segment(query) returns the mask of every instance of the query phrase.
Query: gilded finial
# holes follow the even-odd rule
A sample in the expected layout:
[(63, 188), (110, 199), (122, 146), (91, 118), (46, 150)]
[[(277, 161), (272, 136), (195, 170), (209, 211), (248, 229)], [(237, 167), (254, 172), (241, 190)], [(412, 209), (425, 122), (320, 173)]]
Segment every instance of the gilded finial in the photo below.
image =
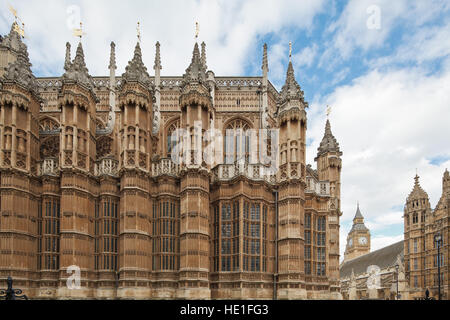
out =
[(10, 11), (14, 16), (16, 21), (19, 20), (18, 13), (17, 15), (17, 10), (14, 8), (8, 3), (8, 6)]
[(136, 27), (137, 32), (137, 36), (139, 44), (141, 41), (141, 34), (140, 27), (140, 23), (138, 20), (137, 25), (137, 29)]
[(197, 41), (199, 34), (199, 24), (197, 21), (196, 24), (195, 38)]
[[(22, 38), (27, 38), (25, 35), (25, 26), (24, 24), (19, 17), (16, 9), (9, 4), (8, 5), (9, 9), (12, 14), (14, 15), (15, 21), (13, 25), (14, 27), (14, 31), (19, 34)], [(19, 23), (23, 24), (21, 28)]]
[(330, 115), (332, 110), (330, 106), (327, 105), (327, 109), (326, 114), (327, 112), (327, 117), (328, 119)]
[(76, 29), (78, 28), (73, 29), (73, 36), (78, 37), (80, 38), (80, 42), (81, 42), (82, 36), (86, 34), (86, 33), (83, 32), (83, 25), (81, 21), (80, 23), (80, 28)]

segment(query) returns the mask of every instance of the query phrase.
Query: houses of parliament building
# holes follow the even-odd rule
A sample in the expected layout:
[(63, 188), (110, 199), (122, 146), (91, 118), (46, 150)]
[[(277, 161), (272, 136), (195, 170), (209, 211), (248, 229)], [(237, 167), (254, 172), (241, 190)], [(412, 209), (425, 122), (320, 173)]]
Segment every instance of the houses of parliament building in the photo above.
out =
[[(109, 76), (90, 76), (80, 40), (73, 60), (70, 43), (66, 49), (64, 74), (49, 78), (36, 78), (31, 71), (27, 47), (13, 25), (9, 34), (0, 38), (0, 287), (6, 287), (6, 278), (12, 276), (15, 286), (34, 299), (340, 299), (339, 278), (339, 244), (341, 151), (327, 120), (324, 136), (317, 153), (315, 169), (306, 163), (307, 102), (295, 78), (292, 62), (288, 65), (285, 83), (280, 92), (269, 82), (267, 48), (265, 44), (262, 59), (262, 77), (221, 77), (208, 70), (205, 45), (195, 43), (191, 61), (184, 75), (176, 77), (161, 77), (160, 43), (156, 43), (156, 52), (152, 75), (145, 65), (139, 40), (123, 75), (116, 75), (115, 44), (110, 45)], [(176, 162), (173, 156), (182, 138), (175, 133), (185, 130), (187, 142), (193, 135), (203, 137), (213, 128), (225, 136), (225, 147), (219, 147), (218, 161), (196, 161), (198, 153), (187, 153), (187, 161)], [(277, 159), (277, 171), (267, 170), (268, 164), (255, 156), (261, 148)], [(80, 286), (74, 289), (67, 286), (75, 266), (79, 268)], [(263, 138), (261, 129), (277, 129), (277, 139)]]

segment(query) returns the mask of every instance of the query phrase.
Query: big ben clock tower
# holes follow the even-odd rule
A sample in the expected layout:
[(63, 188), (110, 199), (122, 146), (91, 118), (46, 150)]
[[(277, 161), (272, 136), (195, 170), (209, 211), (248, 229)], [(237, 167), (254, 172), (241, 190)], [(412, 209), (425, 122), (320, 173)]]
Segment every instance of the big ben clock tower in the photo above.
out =
[(370, 252), (370, 233), (369, 229), (365, 226), (364, 222), (364, 218), (361, 213), (358, 202), (357, 210), (355, 216), (353, 220), (353, 225), (347, 237), (347, 242), (346, 249), (344, 255), (344, 261), (347, 261), (368, 253)]

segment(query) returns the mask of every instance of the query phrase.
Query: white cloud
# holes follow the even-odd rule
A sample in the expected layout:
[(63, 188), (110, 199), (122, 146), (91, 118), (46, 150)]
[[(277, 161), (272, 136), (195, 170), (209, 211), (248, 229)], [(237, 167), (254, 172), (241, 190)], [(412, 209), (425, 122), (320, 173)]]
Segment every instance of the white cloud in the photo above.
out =
[[(362, 212), (374, 232), (381, 231), (386, 227), (401, 223), (401, 212), (392, 208), (403, 205), (413, 186), (413, 179), (416, 167), (421, 177), (421, 185), (428, 192), (433, 209), (442, 193), (441, 179), (446, 167), (450, 167), (450, 160), (438, 165), (429, 164), (429, 158), (448, 153), (448, 146), (450, 110), (448, 103), (450, 99), (450, 70), (444, 70), (440, 75), (429, 75), (419, 68), (382, 71), (374, 70), (365, 75), (354, 80), (350, 85), (339, 87), (322, 101), (317, 101), (312, 104), (311, 110), (317, 110), (312, 115), (308, 132), (308, 136), (314, 139), (313, 147), (307, 150), (307, 158), (311, 163), (316, 153), (315, 151), (322, 138), (325, 119), (319, 112), (323, 112), (323, 106), (329, 104), (334, 110), (331, 116), (332, 131), (337, 138), (343, 152), (342, 187), (342, 209), (344, 214), (340, 222), (349, 223), (354, 216), (356, 200), (361, 202)], [(345, 241), (340, 249), (345, 250)]]
[(382, 230), (387, 227), (391, 227), (394, 225), (399, 225), (403, 226), (403, 212), (401, 211), (394, 211), (389, 213), (377, 215), (368, 220), (365, 223), (371, 232), (378, 231)]
[[(355, 50), (361, 50), (365, 52), (387, 46), (385, 41), (395, 28), (401, 24), (415, 34), (418, 28), (431, 21), (437, 16), (443, 12), (450, 10), (450, 5), (448, 1), (442, 0), (419, 0), (415, 1), (401, 0), (351, 0), (347, 4), (338, 20), (334, 21), (328, 28), (328, 32), (333, 35), (333, 39), (328, 41), (326, 48), (321, 58), (319, 65), (331, 70), (332, 67), (339, 61), (348, 59), (354, 54)], [(449, 38), (444, 36), (448, 33), (448, 29), (439, 37), (435, 37), (436, 40)], [(420, 40), (417, 46), (425, 55), (426, 47), (420, 47)], [(410, 54), (415, 55), (414, 46), (409, 48)], [(426, 30), (418, 32), (429, 35), (432, 34)], [(444, 48), (447, 44), (441, 44)], [(420, 34), (413, 37), (420, 37)], [(427, 54), (434, 54), (432, 51)], [(449, 43), (445, 39), (444, 43)]]
[(300, 53), (295, 54), (292, 56), (292, 60), (294, 65), (299, 68), (304, 66), (306, 67), (310, 67), (315, 60), (316, 56), (318, 52), (318, 48), (317, 44), (313, 44), (312, 46), (304, 48)]
[(434, 26), (424, 27), (417, 31), (406, 36), (404, 40), (404, 44), (392, 55), (380, 58), (370, 63), (371, 67), (381, 67), (385, 65), (400, 62), (416, 62), (420, 64), (442, 58), (450, 55), (450, 42), (447, 40), (450, 39), (450, 19), (447, 19), (442, 26)]
[(382, 236), (382, 235), (374, 237), (371, 237), (371, 252), (372, 252), (385, 247), (403, 240), (404, 238), (403, 233), (402, 235), (394, 236)]

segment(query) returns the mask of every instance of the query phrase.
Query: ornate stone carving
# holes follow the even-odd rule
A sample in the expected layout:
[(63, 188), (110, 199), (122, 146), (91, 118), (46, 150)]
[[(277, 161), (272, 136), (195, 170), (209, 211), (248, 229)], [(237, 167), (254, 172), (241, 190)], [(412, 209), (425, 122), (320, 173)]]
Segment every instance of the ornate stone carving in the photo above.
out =
[(118, 161), (112, 158), (105, 158), (100, 161), (100, 163), (98, 167), (98, 174), (101, 175), (106, 175), (117, 176), (118, 174)]
[(102, 136), (97, 140), (96, 149), (97, 154), (97, 158), (102, 158), (112, 154), (112, 146), (113, 140), (111, 137), (107, 136)]
[[(81, 42), (80, 42), (77, 48), (76, 55), (73, 61), (70, 65), (65, 65), (67, 68), (66, 72), (63, 75), (63, 80), (71, 80), (83, 85), (87, 87), (92, 90), (95, 86), (92, 78), (89, 74), (85, 63), (84, 54)], [(70, 51), (70, 45), (69, 48)], [(69, 57), (70, 60), (70, 54)]]
[[(191, 63), (187, 69), (183, 77), (184, 82), (187, 83), (193, 81), (204, 83), (206, 80), (206, 66), (201, 59), (199, 50), (198, 43), (195, 43)], [(205, 57), (205, 61), (206, 59), (206, 53), (204, 53)]]
[(40, 155), (41, 159), (46, 159), (44, 158), (52, 157), (56, 158), (59, 156), (59, 152), (60, 142), (59, 136), (53, 136), (45, 139), (41, 144), (40, 151)]
[(148, 87), (150, 86), (150, 77), (144, 64), (142, 60), (142, 54), (139, 42), (136, 45), (133, 58), (128, 64), (125, 72), (122, 76), (122, 79), (126, 81), (137, 81), (143, 84)]
[(47, 158), (42, 161), (40, 168), (40, 175), (58, 175), (58, 167), (57, 160), (54, 158)]
[(29, 60), (29, 56), (28, 54), (27, 47), (22, 41), (20, 36), (14, 29), (16, 22), (14, 22), (11, 28), (10, 34), (4, 38), (1, 45), (8, 47), (12, 50), (17, 53), (17, 59), (6, 67), (4, 77), (6, 80), (13, 81), (27, 88), (34, 94), (37, 96), (39, 95), (38, 90), (38, 84), (31, 70), (32, 65)]
[(39, 122), (39, 133), (42, 134), (58, 134), (60, 131), (60, 125), (55, 121), (51, 119), (47, 118), (44, 119)]

